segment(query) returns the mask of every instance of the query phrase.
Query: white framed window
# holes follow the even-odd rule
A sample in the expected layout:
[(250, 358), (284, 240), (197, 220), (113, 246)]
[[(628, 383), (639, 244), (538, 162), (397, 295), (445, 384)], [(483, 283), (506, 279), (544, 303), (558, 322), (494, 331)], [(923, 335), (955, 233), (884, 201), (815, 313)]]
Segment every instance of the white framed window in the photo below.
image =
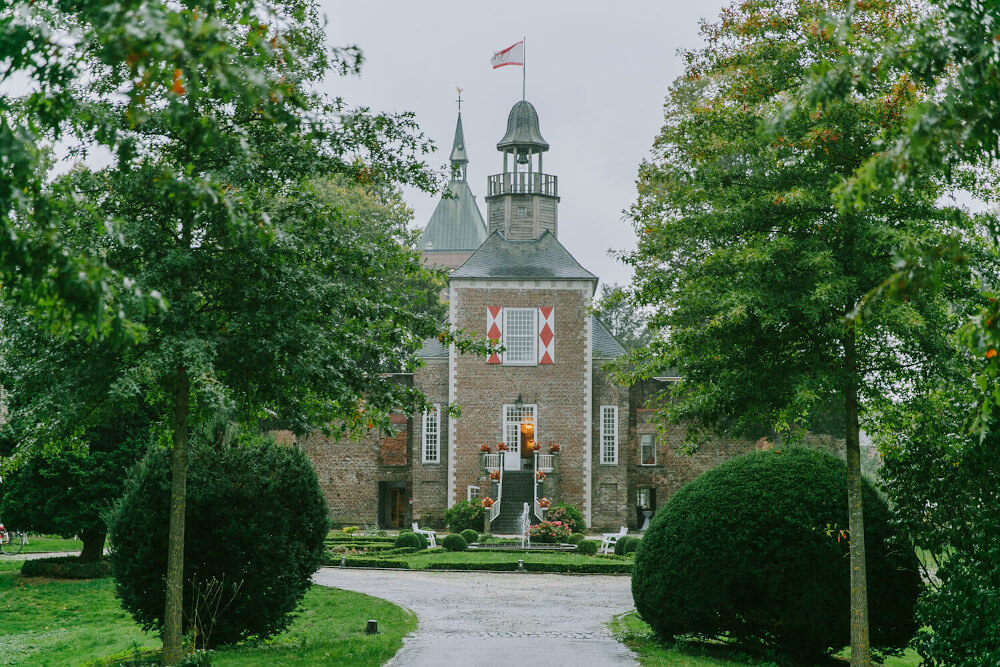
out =
[(503, 359), (503, 365), (537, 365), (537, 347), (538, 335), (537, 328), (538, 308), (503, 308), (503, 330), (502, 343), (505, 348)]
[(525, 206), (518, 206), (518, 215), (523, 216), (527, 215), (527, 211)]
[(600, 409), (600, 464), (618, 464), (618, 406), (608, 405), (602, 405)]
[[(532, 425), (533, 429), (537, 428), (536, 409), (536, 404), (522, 404), (519, 410), (516, 404), (504, 404), (503, 409), (503, 440), (510, 452), (520, 452), (520, 442), (521, 424), (527, 419)], [(536, 442), (538, 441), (537, 430), (532, 437)]]
[(642, 434), (640, 437), (640, 465), (656, 465), (656, 439), (654, 434)]
[(440, 404), (435, 404), (432, 410), (425, 411), (423, 415), (422, 458), (423, 463), (440, 463)]
[(471, 485), (467, 487), (467, 501), (472, 501), (480, 499), (480, 487)]

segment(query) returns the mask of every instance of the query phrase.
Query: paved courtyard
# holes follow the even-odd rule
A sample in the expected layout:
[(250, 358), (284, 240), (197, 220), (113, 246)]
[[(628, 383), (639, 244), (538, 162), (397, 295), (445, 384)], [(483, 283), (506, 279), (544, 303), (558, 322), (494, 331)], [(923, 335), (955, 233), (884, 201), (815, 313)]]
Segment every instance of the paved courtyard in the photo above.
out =
[(395, 667), (463, 664), (494, 665), (592, 666), (637, 664), (631, 652), (613, 639), (605, 626), (612, 616), (633, 609), (629, 576), (574, 576), (550, 574), (480, 573), (452, 573), (323, 568), (313, 577), (317, 583), (384, 598), (416, 612), (419, 624), (417, 631), (405, 639), (403, 647), (389, 665)]

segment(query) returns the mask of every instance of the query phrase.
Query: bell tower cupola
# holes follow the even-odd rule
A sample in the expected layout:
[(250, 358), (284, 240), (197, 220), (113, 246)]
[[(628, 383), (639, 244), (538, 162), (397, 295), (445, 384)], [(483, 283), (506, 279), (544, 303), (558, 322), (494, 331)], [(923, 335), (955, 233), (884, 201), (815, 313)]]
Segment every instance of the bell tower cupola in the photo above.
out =
[(486, 199), (488, 210), (488, 233), (498, 231), (509, 240), (534, 240), (547, 230), (557, 237), (557, 220), (558, 188), (556, 176), (543, 173), (543, 153), (549, 150), (549, 145), (540, 134), (537, 112), (531, 103), (521, 100), (514, 105), (509, 114), (506, 134), (496, 146), (503, 155), (503, 173), (489, 176)]

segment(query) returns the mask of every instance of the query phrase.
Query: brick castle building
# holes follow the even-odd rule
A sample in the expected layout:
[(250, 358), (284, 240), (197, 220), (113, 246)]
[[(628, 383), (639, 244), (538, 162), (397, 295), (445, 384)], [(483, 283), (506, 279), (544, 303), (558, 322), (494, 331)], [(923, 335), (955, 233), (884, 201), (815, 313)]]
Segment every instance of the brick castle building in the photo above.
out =
[[(656, 431), (644, 402), (656, 386), (622, 387), (613, 380), (604, 365), (626, 352), (613, 335), (589, 310), (599, 279), (577, 262), (558, 240), (558, 178), (543, 171), (543, 156), (550, 146), (541, 136), (536, 108), (523, 99), (511, 108), (506, 133), (496, 146), (502, 155), (502, 171), (488, 178), (485, 221), (466, 179), (468, 163), (460, 111), (451, 154), (452, 180), (418, 241), (426, 262), (450, 269), (447, 296), (451, 327), (502, 343), (506, 351), (486, 358), (459, 354), (434, 340), (425, 341), (421, 356), (426, 365), (399, 379), (420, 388), (436, 407), (425, 415), (397, 416), (393, 433), (373, 432), (360, 441), (331, 441), (316, 432), (300, 442), (314, 462), (335, 523), (376, 523), (382, 527), (400, 527), (414, 520), (428, 526), (442, 525), (444, 511), (458, 501), (491, 498), (495, 503), (488, 513), (494, 532), (511, 532), (527, 507), (533, 523), (544, 518), (546, 502), (574, 504), (592, 527), (638, 526), (678, 487), (723, 460), (754, 446), (743, 441), (713, 441), (692, 454), (681, 453), (682, 427)], [(445, 405), (458, 405), (461, 417), (448, 417)]]

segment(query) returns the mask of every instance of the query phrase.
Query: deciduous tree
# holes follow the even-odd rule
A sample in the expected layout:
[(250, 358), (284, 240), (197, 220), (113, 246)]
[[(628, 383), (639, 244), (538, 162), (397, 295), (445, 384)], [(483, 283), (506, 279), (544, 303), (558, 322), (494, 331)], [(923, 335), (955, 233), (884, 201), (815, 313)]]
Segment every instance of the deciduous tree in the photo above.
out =
[[(654, 145), (654, 158), (640, 168), (638, 200), (631, 212), (640, 245), (627, 259), (636, 269), (635, 306), (656, 308), (651, 323), (665, 335), (632, 354), (630, 378), (651, 377), (676, 367), (684, 377), (664, 403), (668, 417), (748, 436), (775, 431), (791, 437), (813, 426), (818, 415), (838, 411), (845, 426), (849, 484), (852, 664), (870, 664), (858, 432), (869, 404), (948, 364), (952, 323), (946, 295), (920, 294), (905, 302), (883, 299), (871, 304), (863, 320), (852, 318), (862, 299), (892, 273), (897, 249), (932, 247), (965, 223), (961, 214), (937, 206), (941, 184), (925, 172), (917, 172), (906, 187), (874, 199), (863, 211), (842, 212), (831, 190), (874, 154), (873, 140), (900, 132), (906, 111), (921, 93), (907, 77), (892, 71), (871, 83), (864, 96), (847, 97), (820, 108), (802, 104), (809, 68), (815, 63), (840, 57), (844, 48), (826, 22), (829, 14), (843, 14), (848, 5), (839, 1), (751, 0), (725, 8), (717, 22), (702, 24), (707, 47), (685, 53), (686, 73), (669, 89), (664, 126)], [(916, 14), (912, 4), (869, 1), (853, 15), (854, 29), (876, 43), (908, 29)], [(762, 125), (785, 108), (793, 108), (779, 134), (762, 132)], [(970, 283), (952, 275), (949, 289), (959, 291)]]

